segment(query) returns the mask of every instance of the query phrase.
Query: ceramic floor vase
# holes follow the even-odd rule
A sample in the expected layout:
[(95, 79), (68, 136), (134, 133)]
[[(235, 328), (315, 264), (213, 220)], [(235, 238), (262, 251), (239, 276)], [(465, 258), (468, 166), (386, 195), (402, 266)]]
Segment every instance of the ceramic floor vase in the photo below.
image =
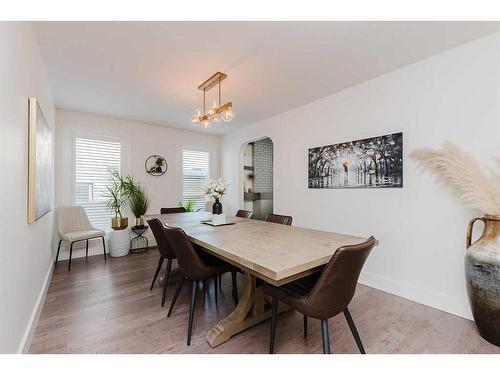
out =
[[(465, 258), (465, 271), (468, 296), (474, 319), (480, 334), (486, 340), (495, 345), (500, 346), (500, 216), (486, 215), (483, 217), (474, 219), (469, 223), (466, 242), (467, 250)], [(485, 226), (484, 231), (480, 238), (471, 245), (472, 230), (474, 223), (478, 220), (483, 221)]]

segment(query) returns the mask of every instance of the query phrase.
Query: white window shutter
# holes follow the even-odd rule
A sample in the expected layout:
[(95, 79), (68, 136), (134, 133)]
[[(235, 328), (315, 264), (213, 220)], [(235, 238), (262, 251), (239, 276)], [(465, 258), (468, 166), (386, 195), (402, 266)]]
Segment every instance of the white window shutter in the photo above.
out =
[(121, 144), (119, 140), (105, 140), (87, 137), (75, 137), (74, 164), (74, 184), (75, 188), (74, 195), (74, 204), (78, 206), (83, 206), (92, 224), (96, 227), (100, 229), (106, 230), (110, 229), (110, 219), (113, 215), (106, 206), (106, 197), (107, 191), (106, 187), (111, 185), (112, 181), (111, 176), (113, 172), (121, 173)]
[(205, 207), (205, 195), (204, 186), (209, 176), (209, 168), (210, 156), (209, 152), (187, 149), (183, 149), (183, 204), (186, 204), (190, 200), (194, 202), (193, 210), (204, 209)]

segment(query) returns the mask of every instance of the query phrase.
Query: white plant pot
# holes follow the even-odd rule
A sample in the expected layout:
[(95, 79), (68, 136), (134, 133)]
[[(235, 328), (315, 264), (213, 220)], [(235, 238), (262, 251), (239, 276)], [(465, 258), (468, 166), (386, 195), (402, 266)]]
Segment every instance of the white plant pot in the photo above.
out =
[(129, 253), (130, 247), (130, 233), (128, 229), (123, 230), (112, 230), (108, 233), (108, 237), (109, 241), (108, 244), (111, 257), (120, 257), (125, 256)]

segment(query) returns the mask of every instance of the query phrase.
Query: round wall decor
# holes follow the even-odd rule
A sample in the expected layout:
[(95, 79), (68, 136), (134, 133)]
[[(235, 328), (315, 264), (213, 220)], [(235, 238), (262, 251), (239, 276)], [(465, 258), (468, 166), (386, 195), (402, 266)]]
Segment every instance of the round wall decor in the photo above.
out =
[(166, 161), (162, 156), (158, 155), (152, 155), (146, 159), (145, 164), (145, 169), (148, 174), (155, 176), (160, 176), (164, 174), (167, 170), (168, 169), (168, 165)]

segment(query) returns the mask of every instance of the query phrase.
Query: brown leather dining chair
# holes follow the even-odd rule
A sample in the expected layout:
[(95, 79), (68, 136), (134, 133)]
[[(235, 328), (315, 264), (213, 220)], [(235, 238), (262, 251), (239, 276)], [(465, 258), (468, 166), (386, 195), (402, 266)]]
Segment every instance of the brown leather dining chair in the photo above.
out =
[(186, 212), (186, 209), (183, 207), (172, 207), (170, 208), (160, 208), (160, 213), (163, 214), (184, 213)]
[(343, 312), (360, 352), (366, 354), (353, 320), (349, 311), (348, 306), (354, 295), (359, 275), (366, 260), (376, 242), (373, 236), (361, 244), (340, 247), (336, 251), (329, 262), (321, 272), (279, 287), (268, 284), (264, 285), (264, 292), (272, 297), (272, 312), (269, 353), (273, 354), (275, 339), (277, 318), (278, 300), (303, 314), (304, 336), (307, 336), (307, 316), (321, 320), (321, 324), (323, 343), (323, 353), (330, 354), (328, 319), (333, 317)]
[(253, 211), (241, 210), (242, 209), (238, 210), (235, 216), (238, 217), (251, 219), (253, 215)]
[(165, 228), (160, 220), (156, 218), (154, 218), (147, 221), (156, 240), (160, 254), (158, 265), (151, 284), (150, 290), (152, 290), (158, 275), (161, 269), (164, 259), (168, 259), (163, 288), (161, 306), (163, 307), (165, 303), (168, 280), (170, 273), (173, 259), (176, 259), (176, 255), (172, 248), (170, 243), (167, 238), (165, 231)]
[[(223, 273), (231, 272), (232, 276), (233, 290), (233, 298), (237, 295), (236, 276), (237, 269), (233, 266), (205, 252), (200, 248), (198, 252), (182, 229), (166, 226), (165, 229), (168, 239), (177, 256), (177, 261), (183, 275), (178, 285), (168, 312), (167, 317), (170, 317), (172, 311), (183, 285), (186, 280), (190, 281), (192, 285), (190, 309), (188, 322), (187, 345), (190, 345), (192, 330), (197, 288), (198, 281), (206, 281), (213, 278), (214, 282), (215, 298), (217, 304), (218, 287), (217, 286), (218, 276)], [(238, 300), (235, 297), (235, 306)]]
[(291, 225), (292, 223), (293, 218), (290, 216), (281, 215), (277, 214), (268, 214), (266, 217), (265, 221), (270, 222), (282, 224), (287, 225)]

